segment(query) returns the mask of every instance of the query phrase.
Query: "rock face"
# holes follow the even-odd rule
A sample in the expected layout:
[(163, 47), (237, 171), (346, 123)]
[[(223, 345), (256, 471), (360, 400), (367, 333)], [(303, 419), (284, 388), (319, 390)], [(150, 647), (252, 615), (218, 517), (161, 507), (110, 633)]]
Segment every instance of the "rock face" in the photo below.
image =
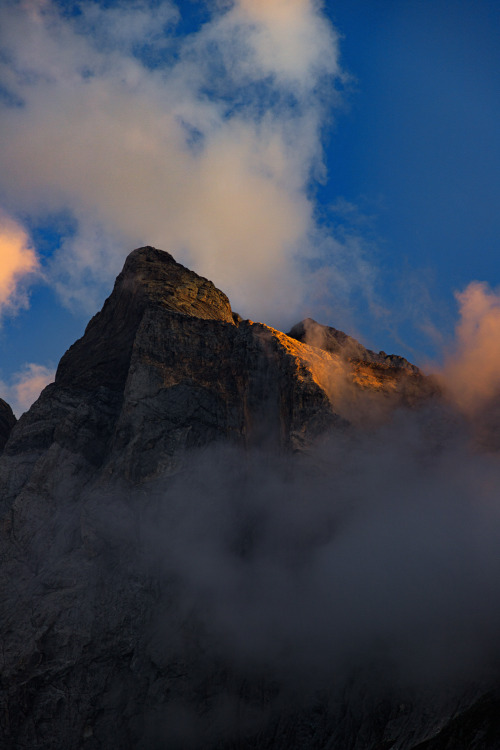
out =
[(339, 413), (358, 426), (369, 424), (386, 418), (388, 413), (399, 407), (417, 407), (439, 393), (439, 388), (432, 378), (423, 376), (419, 369), (402, 357), (395, 355), (388, 355), (384, 352), (376, 353), (363, 347), (357, 340), (337, 329), (319, 324), (312, 319), (308, 318), (295, 325), (287, 335), (314, 348), (329, 353), (336, 363), (336, 368), (329, 367), (330, 381), (325, 387)]
[[(187, 521), (216, 499), (215, 482), (231, 483), (244, 469), (254, 446), (260, 449), (257, 473), (264, 471), (265, 455), (283, 456), (280, 487), (289, 486), (289, 455), (305, 450), (328, 434), (342, 441), (374, 410), (379, 421), (392, 409), (410, 407), (436, 397), (436, 387), (405, 359), (371, 352), (343, 333), (305, 320), (286, 335), (233, 314), (227, 297), (210, 282), (177, 263), (168, 253), (146, 246), (130, 254), (103, 309), (90, 321), (84, 335), (62, 358), (54, 381), (13, 428), (0, 461), (2, 641), (0, 744), (3, 748), (106, 750), (111, 747), (155, 749), (196, 748), (396, 748), (385, 732), (395, 714), (390, 704), (358, 699), (359, 712), (346, 711), (346, 693), (322, 703), (314, 696), (303, 705), (292, 695), (285, 699), (272, 674), (246, 667), (243, 655), (232, 661), (202, 616), (215, 602), (183, 594), (173, 549), (189, 572), (194, 550), (204, 558), (206, 527), (190, 526), (191, 554), (178, 541)], [(236, 536), (222, 537), (236, 569), (251, 558), (254, 531), (244, 524)], [(202, 471), (192, 457), (215, 444), (230, 452), (209, 454)], [(15, 419), (2, 401), (0, 423), (5, 438)], [(294, 544), (285, 553), (300, 560), (301, 550)], [(245, 479), (237, 481), (238, 492), (245, 494)], [(319, 527), (314, 533), (320, 538), (328, 531)], [(225, 530), (226, 516), (215, 519)], [(409, 740), (396, 747), (414, 747)]]
[(12, 429), (17, 421), (10, 406), (2, 399), (0, 399), (0, 453), (2, 452)]
[(388, 355), (383, 351), (376, 353), (363, 347), (356, 339), (335, 328), (319, 324), (310, 317), (293, 326), (287, 335), (307, 344), (321, 348), (328, 352), (337, 354), (347, 361), (362, 362), (412, 373), (419, 374), (419, 369), (402, 357), (395, 355)]

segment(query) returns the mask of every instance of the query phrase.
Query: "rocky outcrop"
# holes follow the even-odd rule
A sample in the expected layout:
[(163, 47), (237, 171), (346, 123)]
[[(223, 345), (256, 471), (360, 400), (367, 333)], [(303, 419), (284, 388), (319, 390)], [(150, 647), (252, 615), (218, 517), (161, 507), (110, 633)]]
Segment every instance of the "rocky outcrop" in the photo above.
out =
[(355, 339), (341, 331), (332, 327), (320, 324), (311, 318), (307, 318), (292, 327), (287, 335), (300, 341), (319, 348), (331, 353), (337, 354), (347, 361), (359, 361), (416, 374), (420, 373), (419, 368), (397, 355), (388, 355), (382, 351), (376, 353), (366, 348)]
[(2, 399), (0, 399), (0, 455), (17, 420), (12, 411), (11, 407)]
[(399, 407), (418, 407), (434, 397), (439, 396), (440, 390), (436, 381), (431, 377), (423, 375), (419, 368), (397, 355), (388, 355), (382, 351), (376, 353), (364, 347), (355, 339), (335, 328), (319, 324), (310, 317), (293, 326), (287, 335), (313, 348), (329, 353), (338, 364), (335, 376), (330, 375), (330, 396), (343, 416), (358, 427), (378, 423)]
[[(303, 512), (292, 503), (294, 467), (289, 457), (333, 435), (340, 445), (374, 413), (380, 421), (395, 407), (404, 407), (436, 394), (424, 376), (404, 359), (371, 352), (339, 331), (305, 322), (286, 334), (233, 314), (227, 297), (209, 281), (178, 264), (168, 253), (147, 246), (131, 252), (104, 307), (90, 322), (83, 336), (62, 358), (55, 379), (13, 429), (0, 460), (1, 648), (0, 743), (5, 749), (56, 750), (106, 750), (111, 747), (154, 750), (197, 748), (374, 748), (393, 746), (385, 730), (398, 710), (377, 692), (366, 695), (358, 682), (302, 698), (287, 689), (286, 667), (279, 678), (236, 648), (207, 614), (223, 600), (224, 622), (232, 621), (231, 584), (254, 557), (258, 538), (266, 540), (268, 520), (264, 513), (276, 486), (293, 514)], [(336, 533), (336, 524), (320, 524), (303, 536), (291, 533), (287, 518), (276, 519), (279, 562), (294, 569), (307, 564), (312, 538), (319, 547)], [(203, 596), (204, 586), (187, 585), (194, 564), (202, 581), (213, 576), (218, 583), (213, 597)], [(304, 502), (317, 467), (307, 463), (302, 475)], [(211, 534), (216, 534), (221, 546), (217, 556), (207, 554)], [(324, 338), (310, 342), (303, 332), (311, 327)], [(237, 595), (252, 597), (251, 584)], [(248, 510), (245, 497), (259, 497)], [(225, 503), (224, 493), (243, 502)], [(254, 624), (245, 622), (251, 643)], [(272, 565), (268, 577), (279, 576)]]
[(414, 750), (455, 750), (463, 748), (467, 750), (493, 750), (499, 746), (500, 728), (500, 697), (497, 690), (493, 692), (488, 692), (466, 709), (457, 713), (445, 726), (432, 737), (415, 746)]
[(89, 390), (104, 387), (118, 390), (123, 388), (128, 376), (136, 337), (146, 312), (161, 315), (176, 314), (201, 320), (212, 320), (233, 325), (232, 312), (228, 298), (209, 281), (177, 263), (170, 254), (151, 247), (144, 247), (134, 251), (128, 256), (121, 274), (117, 277), (113, 293), (104, 304), (103, 308), (89, 323), (83, 337), (74, 344), (62, 358), (56, 373), (56, 384), (61, 387), (68, 386)]

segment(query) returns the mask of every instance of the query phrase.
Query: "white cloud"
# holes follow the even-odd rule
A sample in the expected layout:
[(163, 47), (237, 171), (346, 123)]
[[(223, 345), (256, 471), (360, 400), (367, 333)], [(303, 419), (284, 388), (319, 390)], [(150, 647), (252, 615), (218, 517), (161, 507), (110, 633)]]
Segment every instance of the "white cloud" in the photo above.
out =
[[(67, 237), (52, 260), (48, 275), (67, 303), (77, 300), (93, 312), (100, 289), (108, 288), (126, 253), (138, 245), (154, 244), (210, 278), (227, 292), (238, 310), (273, 321), (285, 311), (292, 316), (301, 309), (310, 278), (296, 261), (319, 253), (313, 203), (307, 192), (311, 176), (322, 174), (321, 130), (335, 77), (339, 75), (337, 37), (314, 0), (241, 0), (219, 11), (197, 32), (181, 42), (168, 35), (178, 13), (172, 3), (124, 3), (103, 9), (98, 3), (83, 3), (81, 16), (61, 16), (52, 0), (36, 4), (10, 3), (0, 10), (1, 80), (11, 99), (0, 106), (0, 197), (12, 211), (22, 211), (36, 223), (52, 212), (69, 210), (77, 222), (76, 235)], [(151, 70), (132, 52), (146, 40), (160, 57), (177, 43), (176, 55)]]
[(54, 381), (55, 373), (55, 369), (34, 363), (27, 363), (22, 369), (11, 376), (9, 384), (0, 381), (0, 396), (9, 403), (16, 416), (20, 417), (22, 413), (28, 410), (38, 397), (45, 386)]
[(310, 91), (312, 82), (319, 75), (326, 73), (338, 75), (340, 72), (337, 59), (336, 36), (319, 11), (319, 4), (310, 0), (236, 0), (233, 10), (234, 22), (229, 13), (228, 20), (250, 28), (249, 45), (252, 52), (252, 64), (264, 74), (272, 73), (283, 81), (293, 85), (299, 85)]

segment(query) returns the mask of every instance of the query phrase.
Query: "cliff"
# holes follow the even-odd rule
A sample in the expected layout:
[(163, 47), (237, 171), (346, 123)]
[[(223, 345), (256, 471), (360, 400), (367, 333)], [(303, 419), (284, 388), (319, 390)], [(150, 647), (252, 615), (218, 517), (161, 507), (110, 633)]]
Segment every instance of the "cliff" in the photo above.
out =
[(0, 455), (3, 450), (5, 445), (12, 430), (17, 421), (9, 404), (8, 404), (2, 399), (0, 399)]

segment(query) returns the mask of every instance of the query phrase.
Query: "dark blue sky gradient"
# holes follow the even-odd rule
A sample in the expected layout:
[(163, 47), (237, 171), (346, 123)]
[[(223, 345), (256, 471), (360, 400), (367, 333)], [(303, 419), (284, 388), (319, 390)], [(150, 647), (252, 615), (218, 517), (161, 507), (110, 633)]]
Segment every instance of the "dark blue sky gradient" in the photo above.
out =
[[(381, 285), (385, 296), (398, 295), (396, 287), (389, 289), (397, 275), (415, 271), (428, 282), (436, 305), (436, 315), (445, 314), (440, 306), (453, 306), (453, 291), (462, 288), (473, 279), (485, 280), (495, 287), (500, 281), (498, 242), (500, 235), (500, 141), (497, 129), (500, 118), (500, 6), (498, 2), (435, 1), (399, 2), (368, 0), (342, 0), (328, 4), (328, 13), (343, 37), (341, 44), (343, 65), (354, 78), (349, 96), (350, 110), (337, 118), (336, 128), (327, 149), (331, 180), (320, 195), (323, 202), (337, 193), (361, 207), (365, 206), (374, 219), (382, 256)], [(425, 342), (407, 326), (408, 346), (425, 347)], [(404, 278), (399, 277), (399, 286), (404, 286)]]

